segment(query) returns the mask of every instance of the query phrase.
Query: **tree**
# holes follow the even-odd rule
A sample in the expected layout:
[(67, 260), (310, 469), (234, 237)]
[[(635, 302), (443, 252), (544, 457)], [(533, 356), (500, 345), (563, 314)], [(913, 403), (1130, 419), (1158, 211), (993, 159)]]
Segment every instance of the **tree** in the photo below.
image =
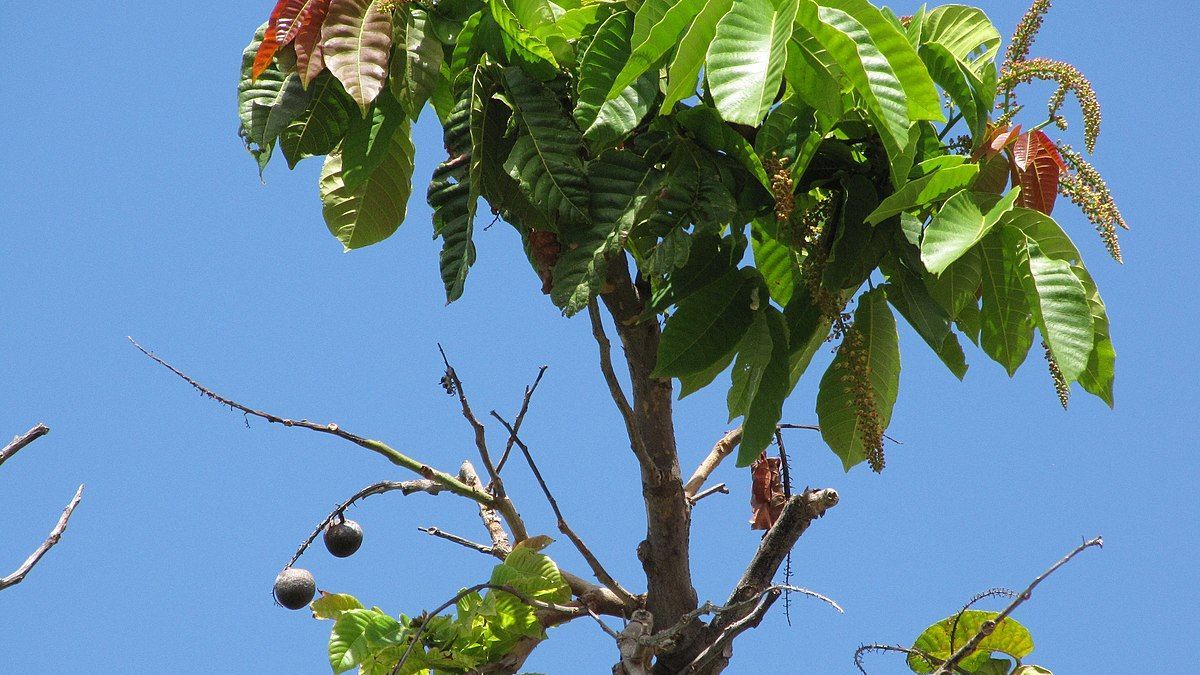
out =
[[(633, 593), (611, 576), (563, 518), (544, 482), (561, 530), (584, 555), (600, 585), (562, 571), (541, 551), (547, 540), (528, 531), (500, 475), (513, 448), (537, 471), (533, 456), (519, 436), (521, 418), (498, 420), (507, 433), (505, 454), (494, 462), (484, 430), (448, 360), (444, 382), (474, 430), (487, 484), (469, 463), (455, 476), (344, 429), (259, 412), (190, 382), (225, 405), (272, 421), (339, 436), (420, 475), (417, 481), (371, 485), (329, 516), (287, 566), (356, 499), (386, 491), (450, 492), (478, 503), (491, 545), (438, 533), (501, 559), (490, 582), (471, 587), (431, 614), (397, 619), (338, 594), (313, 602), (314, 615), (335, 620), (330, 646), (332, 667), (370, 672), (515, 672), (551, 626), (590, 615), (622, 616), (617, 673), (720, 672), (730, 661), (732, 640), (758, 622), (785, 588), (772, 581), (798, 537), (838, 499), (829, 488), (790, 495), (781, 409), (822, 344), (837, 342), (836, 356), (818, 384), (816, 411), (821, 435), (848, 470), (862, 463), (881, 473), (900, 369), (896, 314), (905, 319), (958, 378), (968, 370), (960, 334), (1014, 374), (1040, 335), (1051, 379), (1065, 407), (1072, 383), (1112, 405), (1115, 357), (1105, 307), (1076, 247), (1051, 215), (1060, 193), (1083, 210), (1119, 262), (1116, 229), (1125, 225), (1105, 183), (1080, 152), (1050, 139), (1042, 129), (1067, 126), (1061, 111), (1068, 92), (1081, 104), (1086, 151), (1093, 151), (1101, 125), (1092, 85), (1070, 64), (1028, 56), (1049, 1), (1036, 0), (1000, 57), (1001, 35), (980, 9), (952, 4), (901, 18), (864, 0), (647, 0), (639, 4), (536, 0), (443, 0), (435, 4), (378, 0), (280, 0), (245, 52), (238, 98), (242, 136), (261, 171), (278, 147), (289, 164), (324, 155), (319, 188), (326, 225), (349, 251), (390, 237), (404, 220), (413, 172), (412, 122), (428, 107), (442, 121), (447, 156), (428, 185), (447, 301), (461, 297), (475, 254), (472, 238), (480, 199), (518, 232), (543, 293), (567, 316), (588, 312), (602, 369), (640, 468), (648, 531), (638, 554), (646, 573), (646, 593)], [(724, 605), (699, 604), (688, 559), (690, 511), (713, 469), (736, 451), (736, 464), (753, 468), (755, 525), (768, 533)], [(729, 371), (729, 419), (742, 419), (686, 482), (676, 452), (672, 413), (675, 379), (684, 397)], [(945, 646), (918, 640), (910, 664), (916, 671), (1006, 672), (986, 654), (1005, 649), (985, 640), (1008, 616), (964, 611), (950, 618)], [(1046, 116), (1027, 129), (1016, 90), (1034, 79), (1054, 83)], [(626, 394), (613, 363), (601, 305), (623, 346), (630, 391)], [(955, 639), (962, 625), (977, 628), (958, 656)]]

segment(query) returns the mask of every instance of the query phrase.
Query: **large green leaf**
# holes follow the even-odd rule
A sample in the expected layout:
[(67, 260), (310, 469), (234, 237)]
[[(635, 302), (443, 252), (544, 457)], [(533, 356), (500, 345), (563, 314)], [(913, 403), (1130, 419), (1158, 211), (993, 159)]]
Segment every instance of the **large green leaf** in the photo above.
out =
[(726, 397), (729, 421), (745, 415), (753, 401), (772, 357), (773, 340), (766, 308), (761, 311), (755, 312), (753, 321), (737, 347), (737, 357), (731, 372), (731, 385)]
[(553, 270), (551, 298), (569, 317), (587, 306), (588, 301), (599, 293), (607, 271), (608, 258), (622, 250), (625, 239), (633, 225), (638, 208), (645, 199), (653, 175), (645, 161), (629, 150), (610, 150), (588, 164), (588, 170), (591, 189), (591, 225), (564, 230), (559, 240), (564, 249)]
[(584, 132), (584, 138), (598, 145), (608, 145), (621, 139), (634, 129), (649, 110), (658, 91), (657, 80), (653, 75), (641, 77), (613, 98), (607, 98), (609, 89), (629, 54), (629, 40), (634, 16), (628, 12), (618, 12), (611, 15), (599, 28), (584, 54), (579, 68), (577, 85), (578, 99), (574, 113), (576, 123)]
[(343, 165), (344, 180), (348, 187), (354, 188), (389, 155), (392, 136), (411, 126), (410, 120), (404, 108), (389, 91), (384, 90), (372, 103), (365, 118), (355, 115), (351, 117), (345, 137), (340, 148)]
[(392, 12), (373, 0), (332, 0), (322, 30), (322, 54), (327, 67), (342, 83), (346, 91), (357, 103), (364, 114), (383, 88), (386, 80), (393, 35)]
[(757, 303), (766, 301), (756, 297), (761, 281), (754, 270), (735, 270), (723, 275), (682, 300), (666, 324), (659, 347), (655, 377), (679, 377), (704, 371), (720, 361), (736, 347), (752, 322)]
[(787, 44), (792, 34), (798, 0), (738, 0), (718, 22), (714, 39), (708, 49), (705, 69), (709, 91), (717, 109), (726, 121), (757, 127), (780, 91), (787, 55)]
[(687, 29), (680, 40), (668, 69), (667, 82), (663, 103), (660, 108), (660, 113), (669, 113), (678, 102), (692, 97), (696, 94), (697, 80), (705, 59), (708, 49), (716, 33), (717, 22), (732, 8), (734, 0), (707, 0)]
[(898, 393), (900, 369), (900, 358), (896, 323), (881, 287), (860, 296), (851, 331), (860, 341), (862, 372), (853, 372), (852, 358), (844, 348), (840, 350), (821, 380), (817, 396), (816, 408), (822, 435), (828, 445), (841, 460), (847, 471), (867, 458), (864, 441), (864, 420), (860, 410), (860, 394), (854, 383), (864, 377), (873, 402), (874, 421), (884, 428), (888, 425)]
[(1002, 365), (1011, 377), (1024, 361), (1032, 344), (1034, 323), (1025, 296), (1019, 251), (1009, 247), (997, 231), (983, 238), (979, 245), (983, 271), (981, 282), (981, 330), (980, 345), (989, 356)]
[(976, 64), (987, 64), (993, 61), (998, 52), (1001, 36), (986, 14), (979, 8), (961, 5), (946, 5), (934, 9), (926, 15), (922, 25), (922, 42), (941, 45), (960, 61)]
[[(744, 434), (738, 451), (737, 466), (747, 468), (770, 444), (782, 416), (782, 406), (790, 390), (789, 373), (789, 334), (783, 315), (776, 309), (768, 305), (760, 315), (765, 317), (770, 339), (770, 356), (755, 384), (752, 398), (747, 401), (748, 405), (743, 423)], [(734, 382), (736, 387), (738, 373), (735, 365)]]
[(934, 274), (940, 274), (952, 263), (982, 240), (1013, 207), (1019, 191), (1015, 189), (1002, 198), (992, 194), (964, 191), (957, 193), (946, 202), (927, 228), (921, 246), (921, 258), (928, 271)]
[(430, 27), (430, 21), (426, 11), (415, 6), (410, 8), (404, 20), (397, 24), (394, 40), (397, 48), (389, 78), (391, 92), (415, 121), (426, 101), (435, 90), (442, 76), (441, 70), (445, 57), (445, 50)]
[(1026, 237), (1038, 244), (1043, 254), (1050, 258), (1078, 264), (1082, 259), (1078, 249), (1067, 234), (1053, 218), (1037, 210), (1017, 206), (1002, 219), (1003, 226), (1019, 229)]
[(1093, 316), (1083, 284), (1072, 271), (1069, 263), (1046, 256), (1036, 242), (1026, 240), (1028, 255), (1028, 281), (1026, 291), (1031, 311), (1064, 378), (1068, 383), (1076, 380), (1087, 367), (1093, 348)]
[[(998, 613), (978, 610), (965, 610), (961, 615), (948, 617), (926, 629), (913, 644), (913, 649), (922, 652), (942, 661), (948, 659), (954, 650), (965, 644), (982, 629), (985, 622), (994, 621), (998, 618)], [(981, 641), (977, 649), (960, 662), (960, 667), (966, 672), (973, 672), (990, 659), (993, 652), (1001, 652), (1019, 660), (1031, 653), (1034, 648), (1032, 637), (1027, 629), (1011, 617), (1006, 617)], [(908, 666), (916, 673), (932, 673), (936, 668), (918, 656), (908, 656)]]
[(509, 67), (504, 74), (505, 87), (513, 107), (513, 115), (526, 133), (518, 137), (506, 164), (507, 171), (515, 179), (533, 202), (543, 207), (551, 218), (570, 223), (586, 223), (590, 198), (587, 177), (582, 160), (583, 138), (552, 92), (517, 69)]
[(982, 279), (982, 264), (979, 246), (967, 251), (937, 276), (928, 275), (925, 280), (931, 296), (935, 299), (951, 319), (957, 319), (962, 310), (977, 299)]
[(994, 87), (986, 92), (984, 85), (967, 66), (956, 59), (945, 46), (935, 43), (930, 43), (921, 47), (919, 53), (934, 81), (947, 93), (958, 108), (967, 124), (973, 138), (980, 138), (986, 134), (986, 125), (990, 116), (991, 104), (995, 94)]
[(771, 236), (767, 229), (756, 224), (752, 232), (752, 248), (756, 267), (762, 273), (772, 300), (784, 307), (788, 304), (796, 287), (803, 282), (800, 264), (803, 259), (795, 250)]
[(722, 179), (720, 172), (710, 153), (706, 152), (689, 142), (683, 141), (677, 143), (675, 149), (667, 163), (663, 189), (651, 205), (654, 209), (647, 217), (648, 225), (663, 236), (678, 227), (714, 225), (723, 225), (731, 219), (736, 209), (733, 195)]
[(762, 160), (748, 141), (723, 120), (717, 110), (707, 105), (702, 104), (681, 111), (675, 115), (675, 119), (685, 128), (692, 133), (700, 145), (716, 153), (723, 153), (733, 158), (755, 177), (766, 190), (770, 190), (770, 180), (766, 173)]
[(363, 247), (382, 241), (395, 232), (405, 217), (408, 197), (411, 193), (414, 153), (409, 125), (406, 121), (389, 139), (385, 153), (374, 167), (353, 187), (347, 185), (343, 171), (343, 159), (340, 151), (329, 155), (323, 168), (320, 180), (320, 190), (325, 220), (330, 230), (348, 250)]
[(900, 189), (886, 198), (866, 219), (869, 224), (877, 224), (902, 212), (928, 208), (968, 186), (978, 173), (978, 164), (965, 164), (936, 170), (917, 179), (908, 182)]
[[(264, 109), (268, 113), (280, 100), (287, 75), (276, 57), (265, 71), (255, 79), (252, 74), (255, 59), (268, 26), (265, 22), (257, 31), (253, 39), (243, 52), (241, 72), (237, 95), (240, 124), (239, 135), (245, 143), (247, 151), (254, 157), (261, 173), (265, 169), (274, 148), (274, 137), (267, 138), (261, 131), (265, 128)], [(257, 127), (260, 133), (255, 133)]]
[(1090, 274), (1080, 265), (1074, 265), (1071, 269), (1083, 285), (1087, 294), (1093, 320), (1094, 346), (1089, 358), (1087, 367), (1077, 380), (1085, 390), (1100, 398), (1112, 408), (1114, 404), (1114, 381), (1116, 352), (1110, 336), (1109, 321), (1104, 303)]
[(826, 123), (829, 119), (801, 100), (799, 94), (791, 93), (771, 110), (755, 138), (754, 150), (758, 157), (771, 157), (773, 153), (781, 162), (785, 160), (794, 180), (799, 180), (820, 147), (823, 138), (831, 129)]
[(340, 673), (351, 669), (370, 660), (374, 651), (387, 645), (388, 638), (402, 630), (401, 625), (396, 620), (376, 609), (350, 609), (342, 613), (335, 623), (331, 633), (328, 649), (330, 665), (335, 673)]
[[(447, 295), (447, 302), (452, 302), (461, 296), (469, 267), (474, 263), (476, 254), (472, 238), (476, 208), (481, 188), (477, 181), (471, 180), (472, 122), (473, 106), (478, 105), (478, 91), (473, 84), (455, 106), (444, 127), (444, 143), (450, 157), (435, 168), (427, 193), (427, 200), (433, 211), (434, 235), (444, 240), (440, 257), (440, 269)], [(471, 81), (476, 84), (480, 78), (478, 71)]]
[(349, 129), (351, 121), (359, 116), (357, 105), (345, 92), (340, 82), (327, 71), (317, 76), (309, 89), (312, 93), (312, 101), (307, 110), (289, 125), (280, 137), (280, 146), (289, 165), (292, 169), (300, 160), (309, 157), (326, 155), (334, 151)]
[(647, 0), (637, 9), (631, 41), (631, 52), (627, 61), (614, 80), (605, 98), (614, 98), (648, 71), (677, 43), (680, 35), (701, 9), (705, 0)]
[(932, 296), (919, 276), (903, 267), (899, 267), (889, 276), (891, 284), (885, 287), (887, 298), (958, 379), (963, 379), (968, 369), (962, 347), (953, 331), (950, 317)]
[(322, 596), (311, 603), (311, 608), (314, 618), (325, 620), (337, 620), (345, 611), (356, 609), (363, 609), (361, 602), (352, 595), (344, 594), (322, 594)]
[(530, 72), (535, 74), (541, 79), (549, 79), (559, 66), (558, 62), (549, 46), (530, 31), (528, 27), (523, 25), (506, 0), (488, 0), (487, 4), (493, 18), (500, 29), (503, 42), (511, 59), (524, 63), (529, 66)]

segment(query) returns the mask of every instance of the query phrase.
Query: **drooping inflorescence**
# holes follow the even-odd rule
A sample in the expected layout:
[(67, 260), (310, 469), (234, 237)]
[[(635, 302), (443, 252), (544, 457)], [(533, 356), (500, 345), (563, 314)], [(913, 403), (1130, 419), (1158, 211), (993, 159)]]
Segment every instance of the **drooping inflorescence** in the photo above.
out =
[(1016, 62), (1007, 66), (1000, 76), (999, 85), (1000, 91), (1011, 92), (1018, 84), (1041, 80), (1051, 81), (1059, 83), (1059, 88), (1051, 98), (1049, 108), (1051, 120), (1057, 118), (1066, 90), (1074, 93), (1081, 107), (1084, 125), (1084, 133), (1085, 145), (1089, 153), (1094, 152), (1096, 141), (1100, 133), (1102, 116), (1100, 106), (1093, 87), (1088, 79), (1076, 68), (1068, 63), (1042, 58)]
[(1116, 228), (1129, 229), (1113, 198), (1106, 182), (1095, 168), (1070, 146), (1060, 142), (1058, 146), (1063, 159), (1071, 170), (1060, 175), (1059, 192), (1077, 206), (1096, 227), (1110, 254), (1118, 262), (1123, 262), (1123, 259)]

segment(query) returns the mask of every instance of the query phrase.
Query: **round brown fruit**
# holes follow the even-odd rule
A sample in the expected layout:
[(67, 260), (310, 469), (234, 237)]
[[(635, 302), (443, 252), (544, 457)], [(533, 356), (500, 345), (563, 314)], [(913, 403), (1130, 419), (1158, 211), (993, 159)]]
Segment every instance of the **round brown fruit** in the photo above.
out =
[(326, 529), (324, 535), (324, 543), (331, 554), (340, 558), (344, 558), (354, 554), (360, 548), (363, 538), (363, 532), (361, 526), (353, 520), (341, 519), (330, 524)]
[(274, 586), (274, 596), (279, 604), (291, 610), (298, 610), (308, 605), (315, 595), (316, 589), (315, 579), (311, 573), (307, 570), (289, 567), (284, 569), (276, 578)]

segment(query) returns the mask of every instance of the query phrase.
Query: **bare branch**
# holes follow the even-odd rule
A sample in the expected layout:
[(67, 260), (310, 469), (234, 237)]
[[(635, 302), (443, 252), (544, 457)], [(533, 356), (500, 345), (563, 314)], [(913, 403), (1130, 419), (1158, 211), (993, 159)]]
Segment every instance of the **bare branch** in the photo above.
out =
[(18, 452), (39, 438), (47, 434), (50, 430), (46, 425), (39, 423), (27, 432), (19, 436), (14, 437), (14, 439), (0, 451), (0, 465), (12, 457)]
[(381, 455), (394, 464), (409, 470), (428, 480), (435, 481), (452, 493), (499, 509), (508, 518), (519, 521), (519, 516), (510, 504), (504, 504), (485, 491), (469, 486), (447, 473), (435, 469), (394, 449), (382, 442), (362, 437), (343, 430), (336, 423), (320, 424), (303, 419), (297, 420), (285, 418), (263, 411), (254, 409), (224, 397), (209, 389), (143, 347), (131, 338), (127, 339), (146, 356), (175, 374), (205, 396), (233, 410), (274, 423), (289, 427), (297, 427), (335, 436)]
[(492, 460), (487, 446), (485, 428), (474, 415), (461, 380), (449, 361), (440, 343), (438, 348), (446, 368), (445, 377), (450, 383), (460, 402), (462, 414), (474, 431), (475, 444), (490, 480), (489, 490), (498, 502), (497, 508), (505, 515), (516, 541), (520, 542), (528, 537), (525, 526), (514, 505), (507, 495), (503, 481)]
[(588, 305), (588, 311), (592, 327), (593, 336), (598, 345), (601, 370), (610, 392), (611, 396), (623, 419), (632, 449), (642, 467), (643, 472), (652, 471), (653, 464), (646, 452), (643, 440), (637, 426), (636, 417), (622, 388), (613, 367), (611, 353), (611, 343), (606, 335), (597, 302), (593, 298)]
[(778, 588), (771, 588), (762, 594), (753, 610), (748, 614), (722, 628), (716, 639), (701, 651), (682, 673), (696, 673), (713, 661), (719, 658), (727, 661), (732, 654), (731, 647), (733, 640), (742, 633), (759, 625), (769, 609), (779, 597), (783, 591)]
[(510, 438), (522, 452), (556, 517), (558, 529), (571, 540), (601, 583), (615, 593), (624, 604), (632, 608), (640, 603), (610, 575), (582, 540), (569, 526), (525, 443), (520, 439), (514, 427), (501, 417), (495, 410), (490, 413), (510, 432)]
[(414, 480), (405, 482), (387, 481), (382, 481), (363, 488), (333, 510), (312, 532), (299, 547), (289, 562), (285, 565), (285, 569), (293, 566), (315, 540), (318, 535), (324, 530), (336, 519), (343, 517), (345, 510), (358, 501), (368, 497), (395, 491), (400, 491), (406, 496), (419, 492), (423, 492), (433, 495), (437, 495), (445, 489), (443, 485), (431, 480)]
[[(84, 486), (80, 485), (71, 501), (67, 505), (54, 528), (43, 542), (13, 573), (0, 579), (0, 590), (4, 590), (21, 582), (48, 552), (52, 548), (58, 543), (65, 532), (72, 514), (82, 499)], [(40, 436), (46, 432), (41, 432)]]
[(922, 651), (895, 645), (873, 644), (866, 644), (861, 646), (855, 651), (854, 658), (854, 662), (859, 671), (864, 675), (868, 675), (863, 664), (863, 656), (868, 653), (875, 652), (889, 652), (902, 653), (911, 656), (916, 656), (923, 659), (933, 667), (941, 664), (942, 660), (934, 657)]
[[(539, 369), (538, 373), (533, 383), (525, 388), (522, 404), (517, 415), (514, 420), (513, 427), (517, 433), (520, 431), (523, 422), (533, 396), (544, 375), (548, 368), (548, 365), (542, 365)], [(502, 471), (510, 455), (511, 451), (514, 446), (514, 437), (510, 435), (503, 454), (496, 467), (498, 473)]]
[(1003, 610), (997, 615), (995, 619), (984, 622), (979, 631), (960, 648), (956, 651), (935, 671), (933, 675), (949, 675), (953, 672), (958, 663), (975, 651), (984, 638), (991, 634), (997, 626), (1021, 605), (1031, 597), (1033, 591), (1039, 584), (1082, 552), (1091, 547), (1103, 548), (1103, 540), (1101, 536), (1085, 541), (1037, 577)]
[(701, 500), (714, 494), (723, 494), (727, 495), (731, 493), (726, 483), (720, 483), (701, 492), (695, 496), (688, 498), (689, 503), (693, 506)]
[(694, 500), (696, 495), (711, 474), (730, 453), (740, 444), (743, 434), (743, 430), (741, 426), (727, 432), (714, 446), (707, 457), (702, 461), (684, 487), (685, 494)]
[(458, 544), (461, 546), (489, 555), (494, 555), (502, 560), (505, 556), (505, 552), (496, 551), (493, 547), (478, 543), (439, 529), (436, 527), (417, 527), (420, 532)]
[(955, 644), (957, 629), (962, 616), (973, 606), (977, 603), (985, 599), (996, 597), (1014, 598), (1017, 594), (1016, 592), (1005, 588), (992, 588), (977, 594), (970, 599), (959, 611), (955, 616), (951, 624), (949, 650), (952, 654), (955, 650)]

